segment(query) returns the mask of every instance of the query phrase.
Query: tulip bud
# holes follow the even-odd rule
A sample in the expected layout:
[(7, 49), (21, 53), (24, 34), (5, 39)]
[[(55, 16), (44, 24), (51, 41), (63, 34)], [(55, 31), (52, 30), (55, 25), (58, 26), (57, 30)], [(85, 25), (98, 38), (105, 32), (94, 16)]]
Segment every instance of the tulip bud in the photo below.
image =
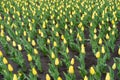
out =
[(99, 43), (100, 46), (102, 43), (102, 39), (100, 38), (98, 43)]
[(95, 33), (94, 35), (94, 39), (97, 39), (97, 35)]
[(69, 70), (67, 71), (71, 74), (74, 74), (74, 68), (71, 64), (71, 66), (69, 66)]
[(32, 71), (33, 75), (37, 75), (37, 72), (35, 68), (32, 68)]
[(95, 54), (96, 58), (100, 58), (100, 52), (99, 51)]
[(8, 64), (8, 69), (11, 73), (13, 70), (13, 68), (11, 64)]
[(74, 58), (72, 58), (71, 61), (71, 65), (74, 65)]
[(115, 62), (112, 66), (112, 69), (115, 70), (116, 68), (116, 64)]
[(17, 75), (15, 73), (13, 76), (13, 80), (18, 80)]
[(115, 23), (113, 19), (111, 23), (112, 23), (113, 26)]
[(68, 43), (67, 42), (66, 39), (63, 40), (64, 44)]
[(93, 67), (90, 67), (90, 74), (93, 75), (95, 74), (95, 71)]
[(103, 45), (101, 51), (101, 53), (105, 54), (103, 53), (105, 53), (105, 49)]
[(81, 46), (81, 53), (85, 54), (85, 47), (83, 43)]
[(109, 36), (110, 35), (106, 34), (106, 38), (108, 41), (109, 37)]
[(96, 27), (94, 30), (94, 33), (97, 33)]
[(69, 32), (70, 32), (71, 35), (72, 33), (72, 29), (71, 28)]
[(9, 36), (6, 36), (6, 39), (8, 42), (12, 40), (11, 39)]
[(50, 76), (48, 75), (50, 74), (46, 74), (46, 80), (51, 80)]
[(64, 35), (61, 35), (61, 39), (64, 40)]
[(58, 66), (59, 64), (59, 59), (57, 57), (55, 60), (55, 65)]
[(51, 56), (51, 58), (54, 59), (55, 57), (55, 55), (52, 51)]
[(36, 43), (33, 39), (32, 42), (32, 46), (36, 46)]
[(65, 25), (65, 29), (67, 29), (68, 28), (66, 23)]
[(22, 49), (21, 45), (18, 44), (18, 50), (21, 51)]
[(47, 40), (47, 44), (50, 44), (50, 40), (48, 38)]
[(16, 42), (14, 40), (12, 43), (13, 47), (16, 47)]
[(56, 37), (59, 37), (59, 33), (57, 31), (56, 33)]
[(84, 80), (88, 80), (88, 77), (86, 76), (85, 75)]
[(108, 27), (108, 31), (111, 31), (111, 27)]
[(57, 80), (62, 80), (61, 76), (60, 78), (59, 76)]
[(112, 31), (112, 35), (115, 35), (115, 33), (116, 32)]
[(0, 57), (4, 56), (3, 55), (2, 51), (0, 49)]
[(29, 53), (27, 56), (28, 57), (28, 61), (30, 61), (31, 63), (32, 59), (32, 57)]
[(27, 35), (26, 32), (25, 30), (23, 35), (26, 36)]
[(56, 47), (57, 45), (56, 41), (54, 41), (53, 46)]
[(38, 50), (34, 48), (34, 54), (38, 54)]
[(105, 80), (111, 80), (110, 77), (110, 73), (106, 73), (106, 75)]
[(6, 58), (4, 56), (3, 58), (3, 62), (4, 64), (8, 64), (8, 62)]
[(58, 23), (55, 25), (57, 29), (59, 27)]
[(28, 38), (28, 42), (32, 41), (31, 40), (29, 36)]
[(66, 51), (66, 53), (69, 53), (69, 50), (67, 46)]

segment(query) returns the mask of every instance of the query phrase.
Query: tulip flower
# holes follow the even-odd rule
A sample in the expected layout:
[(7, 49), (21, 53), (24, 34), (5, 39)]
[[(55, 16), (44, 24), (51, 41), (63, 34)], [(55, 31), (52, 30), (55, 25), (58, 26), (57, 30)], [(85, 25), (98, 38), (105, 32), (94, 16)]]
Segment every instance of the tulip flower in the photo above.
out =
[(91, 75), (94, 75), (95, 73), (95, 71), (93, 67), (90, 67), (90, 71), (89, 69)]
[(37, 75), (37, 72), (35, 68), (33, 66), (32, 71), (33, 75)]
[(69, 66), (69, 70), (67, 71), (71, 74), (74, 74), (74, 68), (71, 64), (71, 66)]
[(11, 64), (8, 64), (8, 69), (11, 73), (13, 70), (13, 68)]
[(50, 76), (48, 75), (50, 74), (46, 74), (46, 80), (51, 80)]
[(59, 59), (57, 57), (55, 60), (55, 65), (58, 66), (59, 64)]

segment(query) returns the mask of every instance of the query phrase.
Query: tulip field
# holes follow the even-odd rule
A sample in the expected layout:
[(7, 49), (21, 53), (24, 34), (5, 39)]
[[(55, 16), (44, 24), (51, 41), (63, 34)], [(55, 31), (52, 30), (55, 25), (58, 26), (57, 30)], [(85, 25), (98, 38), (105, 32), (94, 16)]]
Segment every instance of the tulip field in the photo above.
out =
[(0, 80), (120, 80), (120, 0), (0, 0)]

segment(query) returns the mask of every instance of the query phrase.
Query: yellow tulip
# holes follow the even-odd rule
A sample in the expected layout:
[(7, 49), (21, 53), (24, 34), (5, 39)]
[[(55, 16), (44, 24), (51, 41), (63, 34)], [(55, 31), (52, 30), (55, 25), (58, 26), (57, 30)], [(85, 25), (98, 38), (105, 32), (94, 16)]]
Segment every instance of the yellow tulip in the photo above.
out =
[(74, 58), (72, 58), (71, 61), (71, 65), (74, 65)]
[(61, 39), (64, 40), (64, 35), (61, 35)]
[(18, 80), (17, 75), (15, 73), (13, 76), (13, 80)]
[(6, 58), (4, 56), (3, 58), (3, 62), (4, 64), (8, 64), (8, 62)]
[(101, 49), (101, 53), (105, 54), (103, 53), (105, 53), (105, 49), (103, 45), (102, 47)]
[(71, 74), (74, 74), (74, 68), (71, 64), (71, 66), (69, 66), (69, 70), (67, 71)]
[(82, 25), (81, 30), (84, 31), (84, 27)]
[(54, 59), (55, 57), (55, 55), (52, 51), (51, 56), (51, 58)]
[(0, 36), (1, 35), (3, 38), (4, 36), (4, 30), (1, 30)]
[(100, 38), (98, 43), (99, 43), (100, 46), (102, 43), (102, 39)]
[(66, 23), (65, 25), (65, 29), (69, 28), (68, 27)]
[(108, 27), (108, 31), (111, 31), (111, 27)]
[(88, 80), (88, 77), (86, 76), (85, 75), (84, 80)]
[(66, 51), (66, 53), (69, 53), (69, 50), (67, 46)]
[(21, 45), (19, 43), (18, 45), (18, 50), (21, 51), (22, 49)]
[(35, 68), (33, 66), (32, 71), (33, 75), (37, 75), (37, 72)]
[(63, 42), (65, 43), (63, 44), (67, 44), (67, 42), (65, 38), (64, 38)]
[(110, 35), (106, 34), (106, 38), (108, 41), (109, 37), (109, 36)]
[(116, 28), (116, 25), (113, 25), (113, 28)]
[(55, 25), (57, 29), (59, 27), (58, 23)]
[(85, 54), (85, 47), (83, 43), (81, 46), (81, 53)]
[(111, 21), (112, 25), (116, 24), (115, 23), (114, 20)]
[(4, 56), (3, 55), (2, 51), (0, 49), (0, 57)]
[(27, 56), (28, 57), (28, 61), (30, 61), (31, 63), (32, 59), (32, 57), (29, 53)]
[(47, 44), (50, 44), (50, 39), (47, 39)]
[(28, 40), (29, 43), (31, 40), (29, 36), (27, 40)]
[(18, 75), (21, 76), (23, 74), (20, 72), (18, 72)]
[(115, 70), (116, 68), (116, 64), (115, 62), (112, 66), (112, 69)]
[(120, 46), (118, 50), (118, 55), (120, 55)]
[(70, 32), (70, 33), (71, 35), (73, 31), (72, 30), (71, 28), (69, 32)]
[(90, 74), (93, 75), (95, 74), (95, 71), (93, 67), (90, 67)]
[(56, 47), (57, 45), (56, 41), (54, 41), (53, 46)]
[(110, 77), (110, 73), (107, 72), (106, 75), (105, 80), (111, 80)]
[(78, 37), (80, 42), (82, 41), (82, 37), (80, 36)]
[(18, 34), (18, 32), (16, 30), (15, 33), (16, 37)]
[(27, 35), (26, 32), (25, 30), (23, 35), (26, 36)]
[(32, 46), (36, 46), (36, 43), (33, 39), (32, 42)]
[(13, 68), (11, 64), (8, 64), (8, 69), (11, 73), (13, 70)]
[(112, 31), (112, 35), (115, 35), (115, 33), (116, 32)]
[(56, 37), (59, 37), (59, 33), (57, 31), (56, 33)]
[(12, 43), (13, 47), (16, 47), (16, 42), (14, 40)]
[(34, 54), (38, 54), (38, 50), (34, 48)]
[(55, 64), (56, 66), (59, 65), (59, 59), (57, 57), (55, 60)]
[(94, 33), (97, 33), (96, 27), (94, 30)]
[(60, 77), (58, 77), (57, 80), (62, 80), (62, 78)]
[(97, 39), (97, 35), (95, 33), (94, 35), (94, 39)]
[(96, 58), (100, 58), (100, 52), (99, 51), (95, 54)]
[(9, 36), (6, 36), (6, 39), (8, 42), (12, 40), (11, 39)]
[(50, 74), (46, 74), (46, 80), (51, 80), (50, 76), (48, 75)]

